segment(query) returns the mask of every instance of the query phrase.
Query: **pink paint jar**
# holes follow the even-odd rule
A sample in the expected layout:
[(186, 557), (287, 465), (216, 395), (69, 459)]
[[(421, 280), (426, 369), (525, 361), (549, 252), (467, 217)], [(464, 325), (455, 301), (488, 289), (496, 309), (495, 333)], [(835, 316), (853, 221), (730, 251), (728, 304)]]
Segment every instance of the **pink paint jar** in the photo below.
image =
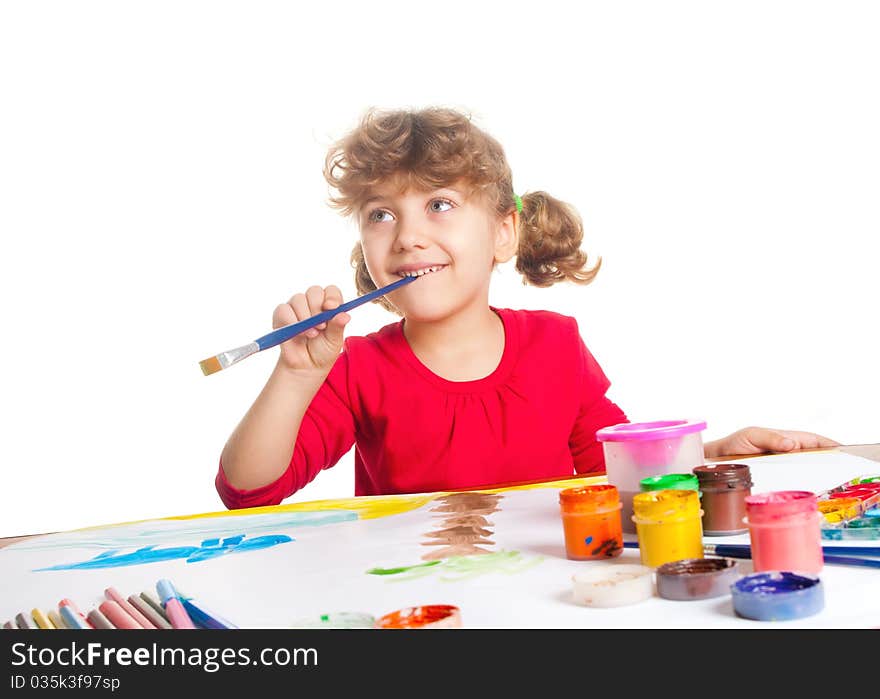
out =
[(819, 512), (817, 495), (808, 491), (773, 491), (749, 496), (745, 499), (746, 511), (745, 520), (749, 530), (753, 567), (755, 572), (768, 571), (789, 571), (818, 574), (823, 569), (823, 555), (820, 529), (822, 516)]
[(621, 517), (624, 531), (635, 534), (635, 526), (632, 520), (634, 495), (641, 492), (640, 482), (647, 477), (678, 473), (691, 473), (693, 468), (704, 463), (704, 447), (701, 434), (706, 428), (706, 422), (695, 420), (669, 420), (651, 422), (623, 423), (603, 428), (596, 432), (597, 441), (602, 442), (606, 473), (608, 483), (617, 487), (622, 505)]

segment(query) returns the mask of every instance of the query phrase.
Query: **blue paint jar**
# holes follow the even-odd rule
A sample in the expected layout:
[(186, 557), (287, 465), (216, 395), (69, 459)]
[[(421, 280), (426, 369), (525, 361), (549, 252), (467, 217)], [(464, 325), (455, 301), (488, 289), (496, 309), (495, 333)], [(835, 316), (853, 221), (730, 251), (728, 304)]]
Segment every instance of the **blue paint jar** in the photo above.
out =
[(742, 577), (730, 586), (735, 613), (741, 617), (762, 621), (778, 621), (802, 618), (816, 614), (824, 608), (824, 592), (820, 577), (811, 574), (786, 571), (764, 571)]

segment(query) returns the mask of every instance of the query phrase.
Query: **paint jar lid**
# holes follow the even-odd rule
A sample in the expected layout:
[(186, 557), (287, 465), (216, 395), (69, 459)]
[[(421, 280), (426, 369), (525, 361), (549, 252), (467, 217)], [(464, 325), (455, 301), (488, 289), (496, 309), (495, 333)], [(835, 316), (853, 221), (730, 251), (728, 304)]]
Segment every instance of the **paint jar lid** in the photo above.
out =
[(692, 490), (665, 489), (638, 493), (633, 496), (632, 503), (635, 522), (650, 523), (659, 520), (676, 521), (685, 520), (696, 517), (701, 517), (700, 500), (697, 492)]
[(659, 596), (667, 599), (680, 600), (706, 599), (730, 594), (730, 586), (738, 577), (738, 563), (734, 559), (723, 557), (719, 558), (691, 558), (664, 563), (656, 569), (657, 589)]
[(633, 423), (622, 423), (600, 429), (596, 433), (596, 439), (601, 442), (609, 441), (614, 442), (645, 441), (678, 438), (691, 433), (700, 432), (706, 429), (706, 422), (693, 420), (670, 420), (668, 421), (660, 421)]
[(576, 602), (591, 607), (617, 607), (637, 603), (653, 597), (654, 587), (654, 572), (652, 568), (637, 564), (617, 564), (603, 565), (576, 573), (572, 576), (573, 588), (573, 596)]
[(811, 574), (788, 571), (765, 571), (742, 577), (731, 585), (731, 591), (734, 609), (739, 616), (751, 619), (765, 621), (777, 621), (801, 618), (815, 614), (824, 608), (824, 592), (820, 577)]
[(404, 608), (387, 614), (379, 618), (376, 622), (376, 628), (391, 629), (441, 628), (461, 628), (461, 617), (459, 608), (452, 605), (441, 605), (437, 604)]
[(789, 491), (774, 491), (746, 496), (745, 501), (747, 516), (750, 524), (756, 524), (773, 523), (794, 516), (818, 512), (817, 495), (809, 491), (787, 490)]
[(698, 479), (700, 489), (733, 489), (738, 488), (742, 489), (749, 488), (753, 485), (749, 465), (741, 463), (720, 463), (718, 464), (706, 464), (695, 467), (692, 472)]
[(609, 484), (598, 484), (562, 489), (559, 494), (559, 502), (563, 511), (588, 513), (593, 512), (597, 513), (621, 509), (622, 505), (617, 487)]
[(697, 491), (699, 488), (699, 483), (697, 478), (694, 474), (684, 473), (670, 473), (643, 478), (640, 482), (640, 487), (642, 492), (657, 490), (670, 489), (692, 490)]

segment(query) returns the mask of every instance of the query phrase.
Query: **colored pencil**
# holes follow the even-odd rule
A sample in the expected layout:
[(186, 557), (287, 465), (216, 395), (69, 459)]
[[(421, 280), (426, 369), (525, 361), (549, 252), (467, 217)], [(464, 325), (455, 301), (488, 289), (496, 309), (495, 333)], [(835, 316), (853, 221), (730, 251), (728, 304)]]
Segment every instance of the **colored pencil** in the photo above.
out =
[(156, 625), (149, 619), (145, 616), (126, 599), (112, 586), (105, 589), (105, 595), (107, 599), (116, 602), (134, 621), (138, 623), (141, 628), (152, 629), (157, 629)]
[[(68, 598), (64, 598), (59, 603), (59, 612), (63, 611), (64, 606), (69, 607), (72, 613), (79, 618), (86, 628), (93, 628), (85, 616), (78, 608), (74, 602)], [(66, 623), (68, 618), (67, 616), (62, 615)]]
[(87, 618), (96, 629), (116, 629), (117, 627), (113, 625), (109, 619), (98, 609), (93, 609), (88, 613)]
[(165, 617), (157, 611), (146, 601), (142, 598), (136, 595), (129, 595), (128, 602), (149, 619), (156, 629), (171, 629), (172, 627)]
[(38, 629), (39, 627), (34, 621), (30, 614), (22, 613), (16, 614), (15, 620), (17, 624), (19, 629)]
[(162, 579), (157, 582), (157, 592), (171, 624), (174, 629), (192, 629), (196, 628), (192, 620), (187, 613), (180, 599), (179, 595), (170, 581), (166, 579)]
[(14, 621), (10, 620), (4, 623), (3, 628), (6, 629), (18, 629), (17, 625)]
[(56, 627), (52, 621), (43, 611), (38, 608), (34, 608), (31, 612), (31, 614), (38, 627), (42, 629), (55, 629)]
[(276, 346), (298, 334), (330, 320), (338, 314), (350, 310), (391, 292), (404, 285), (412, 282), (419, 277), (413, 276), (402, 278), (384, 287), (375, 290), (353, 300), (342, 304), (336, 308), (319, 313), (307, 319), (281, 327), (267, 334), (248, 344), (224, 352), (199, 362), (200, 367), (204, 375), (209, 375), (226, 368), (257, 352)]
[[(845, 565), (880, 568), (880, 559), (876, 558), (837, 555), (826, 552), (841, 548), (847, 548), (854, 549), (858, 547), (823, 547), (823, 559), (826, 564)], [(705, 555), (713, 555), (734, 558), (751, 559), (751, 549), (749, 545), (741, 544), (718, 545), (712, 544), (707, 544), (703, 547)], [(624, 542), (624, 548), (638, 548), (638, 542)]]
[(62, 630), (67, 628), (67, 627), (57, 610), (51, 610), (47, 613), (50, 620), (54, 625), (56, 629)]
[(59, 606), (59, 613), (64, 622), (65, 627), (71, 629), (90, 629), (94, 627), (88, 622), (86, 618), (79, 615), (68, 605), (64, 604)]
[(195, 624), (201, 628), (212, 629), (235, 629), (239, 627), (209, 609), (202, 603), (180, 592), (180, 599), (185, 609)]

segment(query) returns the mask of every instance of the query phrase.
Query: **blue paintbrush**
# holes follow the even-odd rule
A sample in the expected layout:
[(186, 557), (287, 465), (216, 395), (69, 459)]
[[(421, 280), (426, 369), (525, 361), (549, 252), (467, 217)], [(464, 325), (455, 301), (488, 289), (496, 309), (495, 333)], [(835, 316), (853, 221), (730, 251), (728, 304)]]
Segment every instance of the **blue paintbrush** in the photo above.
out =
[(199, 362), (204, 375), (208, 375), (226, 368), (251, 355), (263, 350), (276, 346), (302, 332), (328, 321), (338, 314), (350, 310), (375, 299), (417, 279), (417, 276), (408, 276), (400, 279), (384, 287), (375, 290), (355, 299), (345, 303), (334, 309), (322, 312), (307, 319), (281, 327), (267, 334), (248, 344), (219, 354)]
[[(880, 548), (873, 547), (822, 546), (824, 562), (829, 564), (850, 565), (880, 568), (880, 558), (870, 558), (870, 556), (880, 556)], [(751, 547), (746, 544), (703, 544), (704, 554), (745, 559), (751, 559)], [(638, 548), (638, 542), (624, 542), (624, 548)], [(857, 555), (852, 556), (838, 555), (844, 553)]]

